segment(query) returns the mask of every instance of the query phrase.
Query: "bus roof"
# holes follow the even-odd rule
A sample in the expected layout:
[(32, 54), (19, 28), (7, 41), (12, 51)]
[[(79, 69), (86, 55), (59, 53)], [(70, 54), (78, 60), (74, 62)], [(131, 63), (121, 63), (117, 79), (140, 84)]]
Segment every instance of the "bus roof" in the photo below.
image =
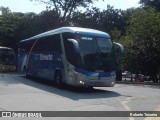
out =
[(5, 49), (14, 50), (12, 48), (0, 46), (0, 49)]
[(109, 34), (106, 33), (98, 30), (88, 28), (74, 27), (63, 27), (59, 28), (45, 32), (32, 37), (21, 41), (25, 41), (33, 39), (38, 38), (45, 36), (47, 36), (57, 34), (66, 32), (75, 33), (85, 33), (83, 32), (95, 34), (100, 34), (110, 37)]

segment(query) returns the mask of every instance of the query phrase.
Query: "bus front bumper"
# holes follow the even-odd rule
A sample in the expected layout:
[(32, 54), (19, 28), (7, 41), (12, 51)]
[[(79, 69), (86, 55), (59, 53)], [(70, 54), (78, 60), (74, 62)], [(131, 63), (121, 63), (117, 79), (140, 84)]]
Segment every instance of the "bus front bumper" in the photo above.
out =
[(108, 77), (104, 77), (90, 76), (85, 76), (81, 74), (82, 75), (78, 75), (77, 77), (70, 76), (69, 79), (70, 82), (68, 83), (75, 86), (84, 86), (89, 87), (87, 86), (98, 87), (113, 87), (115, 84), (116, 75), (115, 75)]

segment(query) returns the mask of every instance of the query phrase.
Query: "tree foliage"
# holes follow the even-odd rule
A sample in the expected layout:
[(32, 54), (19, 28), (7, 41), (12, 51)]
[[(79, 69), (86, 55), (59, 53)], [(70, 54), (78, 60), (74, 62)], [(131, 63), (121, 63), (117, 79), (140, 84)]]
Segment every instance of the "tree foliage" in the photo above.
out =
[[(87, 8), (85, 7), (89, 6), (90, 3), (94, 3), (92, 2), (96, 0), (35, 0), (36, 1), (41, 2), (45, 4), (46, 4), (46, 6), (48, 10), (52, 10), (52, 9), (57, 13), (55, 14), (61, 15), (62, 19), (62, 21), (61, 21), (63, 25), (67, 24), (69, 21), (71, 17), (72, 13), (76, 11), (78, 7), (82, 7)], [(34, 1), (32, 0), (30, 0), (32, 1)]]
[(8, 7), (5, 7), (1, 6), (0, 9), (2, 15), (4, 15), (10, 12), (10, 11)]
[(16, 41), (15, 43), (16, 39), (15, 41), (16, 36), (15, 33), (16, 35), (16, 30), (18, 27), (21, 20), (21, 17), (16, 15), (17, 14), (15, 14), (8, 12), (3, 12), (3, 13), (0, 17), (0, 45), (3, 45), (11, 47), (12, 46), (16, 46)]
[(44, 11), (37, 15), (37, 14), (30, 12), (32, 13), (18, 13), (6, 12), (5, 14), (1, 15), (0, 16), (0, 45), (7, 46), (12, 48), (17, 49), (18, 42), (23, 39), (25, 39), (27, 38), (46, 31), (59, 27), (61, 19), (56, 13), (53, 13), (56, 11), (51, 10), (53, 11)]
[[(123, 27), (127, 25), (127, 22), (126, 22), (128, 18), (126, 16), (124, 11), (118, 9), (114, 9), (114, 7), (108, 5), (107, 9), (102, 11), (98, 8), (92, 7), (94, 8), (88, 9), (84, 12), (83, 13), (79, 12), (74, 12), (72, 21), (73, 25), (78, 26), (92, 28), (100, 30), (112, 34), (110, 35), (115, 35), (112, 37), (116, 37), (118, 36), (113, 33), (117, 32), (119, 33), (118, 37), (119, 36), (125, 33), (125, 27)], [(113, 31), (115, 32), (112, 32)]]
[(151, 8), (146, 10), (142, 9), (137, 9), (132, 15), (130, 21), (130, 25), (127, 30), (126, 36), (125, 37), (125, 41), (124, 45), (126, 46), (126, 58), (125, 60), (127, 68), (134, 72), (140, 72), (146, 75), (147, 75), (151, 76), (154, 81), (157, 82), (156, 75), (158, 74), (160, 66), (160, 56), (159, 58), (160, 50), (160, 35), (159, 37), (160, 29), (160, 13), (158, 13), (153, 9)]
[(160, 0), (140, 0), (140, 3), (144, 5), (142, 6), (146, 6), (147, 7), (148, 6), (154, 8), (158, 11), (160, 11)]

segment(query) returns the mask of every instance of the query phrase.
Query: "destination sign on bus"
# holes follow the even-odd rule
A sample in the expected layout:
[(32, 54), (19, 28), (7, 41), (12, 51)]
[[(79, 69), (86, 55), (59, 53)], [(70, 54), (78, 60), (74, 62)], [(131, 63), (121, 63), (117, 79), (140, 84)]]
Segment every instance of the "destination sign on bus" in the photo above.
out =
[(91, 37), (81, 37), (82, 40), (93, 40), (93, 38)]

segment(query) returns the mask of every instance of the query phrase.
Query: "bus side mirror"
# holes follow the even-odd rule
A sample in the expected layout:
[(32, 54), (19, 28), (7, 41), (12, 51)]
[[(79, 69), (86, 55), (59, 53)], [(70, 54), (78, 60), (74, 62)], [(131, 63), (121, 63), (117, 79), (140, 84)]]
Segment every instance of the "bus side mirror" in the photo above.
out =
[(68, 39), (68, 41), (69, 41), (73, 44), (75, 52), (77, 53), (79, 50), (79, 46), (78, 42), (74, 39)]
[(121, 57), (124, 56), (124, 47), (119, 43), (114, 42), (112, 43), (116, 46)]

